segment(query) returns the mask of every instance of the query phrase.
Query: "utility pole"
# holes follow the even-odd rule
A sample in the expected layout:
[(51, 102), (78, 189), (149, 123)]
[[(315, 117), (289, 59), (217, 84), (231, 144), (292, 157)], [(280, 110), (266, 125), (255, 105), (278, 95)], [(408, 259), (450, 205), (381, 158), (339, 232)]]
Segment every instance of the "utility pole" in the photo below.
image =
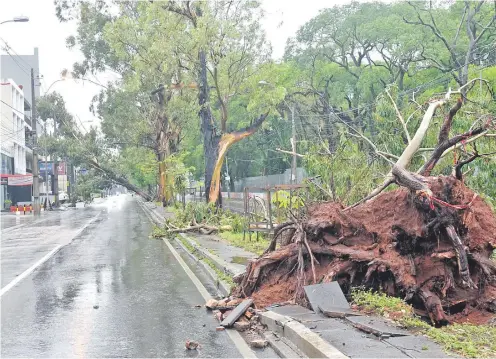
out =
[(292, 121), (292, 137), (291, 141), (292, 149), (292, 180), (292, 184), (296, 184), (297, 182), (297, 176), (296, 172), (297, 166), (297, 162), (296, 141), (296, 130), (294, 114), (294, 109), (293, 107), (289, 107), (290, 111), (291, 111)]
[(40, 205), (39, 190), (39, 170), (38, 166), (37, 143), (37, 119), (35, 99), (35, 92), (34, 71), (31, 67), (31, 85), (32, 99), (31, 97), (32, 105), (32, 120), (33, 144), (33, 193), (34, 201), (33, 203), (34, 215), (40, 215), (41, 211)]
[[(45, 192), (46, 190), (45, 197), (45, 205), (48, 204), (48, 189), (49, 191), (48, 182), (48, 171), (47, 160), (48, 154), (47, 143), (45, 142), (46, 146), (45, 144)], [(44, 130), (45, 138), (47, 137), (47, 120), (45, 120), (45, 126)]]

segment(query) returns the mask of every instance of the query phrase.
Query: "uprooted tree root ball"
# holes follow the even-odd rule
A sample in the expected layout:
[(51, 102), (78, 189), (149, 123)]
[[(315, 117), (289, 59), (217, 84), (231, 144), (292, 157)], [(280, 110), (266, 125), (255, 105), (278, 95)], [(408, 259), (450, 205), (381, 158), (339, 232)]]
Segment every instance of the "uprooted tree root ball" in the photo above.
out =
[(346, 294), (351, 287), (364, 286), (406, 299), (422, 314), (428, 315), (434, 325), (443, 325), (473, 309), (488, 315), (496, 310), (496, 263), (491, 258), (496, 242), (496, 218), (489, 205), (455, 177), (424, 177), (393, 169), (397, 183), (405, 187), (381, 194), (369, 201), (347, 210), (337, 203), (321, 203), (309, 209), (306, 220), (299, 222), (295, 220), (282, 224), (275, 229), (273, 241), (263, 256), (249, 264), (245, 274), (238, 278), (238, 285), (234, 292), (240, 296), (251, 296), (259, 306), (290, 300), (306, 305), (302, 286), (310, 284), (338, 280)]

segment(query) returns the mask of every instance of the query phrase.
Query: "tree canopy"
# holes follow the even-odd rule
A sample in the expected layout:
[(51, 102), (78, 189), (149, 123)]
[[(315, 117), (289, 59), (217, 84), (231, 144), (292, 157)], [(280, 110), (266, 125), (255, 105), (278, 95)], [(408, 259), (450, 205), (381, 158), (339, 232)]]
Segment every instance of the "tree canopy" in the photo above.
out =
[[(82, 149), (74, 159), (104, 157), (106, 166), (138, 188), (168, 202), (176, 188), (174, 177), (191, 175), (206, 184), (208, 200), (219, 203), (220, 187), (232, 185), (222, 179), (227, 170), (232, 182), (245, 177), (281, 173), (292, 165), (290, 155), (281, 151), (291, 149), (290, 114), (295, 114), (298, 163), (312, 176), (319, 176), (322, 189), (318, 194), (348, 203), (355, 201), (374, 188), (412, 139), (430, 99), (460, 87), (464, 105), (452, 129), (458, 133), (468, 131), (485, 118), (494, 114), (494, 92), (496, 88), (495, 7), (490, 1), (353, 2), (324, 9), (306, 23), (288, 40), (284, 57), (279, 61), (271, 60), (271, 48), (261, 24), (264, 13), (258, 1), (160, 1), (156, 2), (56, 0), (56, 11), (61, 21), (76, 21), (78, 31), (67, 38), (68, 47), (79, 46), (85, 58), (71, 70), (77, 78), (110, 70), (118, 78), (93, 99), (92, 110), (101, 120), (101, 132), (74, 136), (68, 131), (62, 136), (70, 145)], [(496, 184), (486, 182), (495, 174), (493, 130), (489, 129), (480, 139), (446, 154), (435, 170), (445, 174), (453, 169), (453, 154), (461, 158), (475, 150), (489, 155), (468, 165), (472, 172), (467, 181), (494, 201), (496, 197)], [(433, 151), (440, 122), (434, 119), (418, 153), (412, 160), (411, 169), (418, 169)], [(94, 144), (81, 146), (88, 136)], [(441, 109), (442, 114), (449, 110), (450, 103)]]

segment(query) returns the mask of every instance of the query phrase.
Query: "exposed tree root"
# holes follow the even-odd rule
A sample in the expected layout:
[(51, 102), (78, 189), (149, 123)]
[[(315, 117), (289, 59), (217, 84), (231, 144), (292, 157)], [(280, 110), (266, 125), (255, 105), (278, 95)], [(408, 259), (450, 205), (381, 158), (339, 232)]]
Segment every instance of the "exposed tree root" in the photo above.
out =
[[(450, 321), (450, 317), (463, 310), (467, 305), (485, 310), (495, 310), (494, 295), (496, 291), (496, 264), (489, 258), (496, 245), (496, 218), (488, 205), (455, 177), (424, 177), (395, 166), (392, 171), (395, 181), (405, 188), (383, 193), (367, 202), (346, 211), (338, 204), (330, 202), (317, 205), (309, 209), (307, 219), (299, 222), (295, 219), (276, 228), (274, 237), (265, 253), (258, 259), (250, 262), (235, 291), (237, 295), (252, 296), (259, 306), (291, 299), (305, 305), (302, 287), (309, 284), (337, 280), (345, 291), (354, 286), (363, 286), (404, 298), (412, 303), (420, 312), (424, 311), (435, 325), (445, 325)], [(292, 235), (288, 241), (278, 241), (285, 232)]]

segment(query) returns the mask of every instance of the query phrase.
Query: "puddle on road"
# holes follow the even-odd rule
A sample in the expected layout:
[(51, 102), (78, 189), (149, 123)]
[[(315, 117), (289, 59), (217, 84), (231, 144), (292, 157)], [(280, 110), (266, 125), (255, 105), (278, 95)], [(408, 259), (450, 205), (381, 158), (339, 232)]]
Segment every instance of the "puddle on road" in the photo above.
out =
[(246, 265), (248, 264), (249, 258), (241, 256), (236, 256), (232, 257), (231, 263), (241, 264)]

